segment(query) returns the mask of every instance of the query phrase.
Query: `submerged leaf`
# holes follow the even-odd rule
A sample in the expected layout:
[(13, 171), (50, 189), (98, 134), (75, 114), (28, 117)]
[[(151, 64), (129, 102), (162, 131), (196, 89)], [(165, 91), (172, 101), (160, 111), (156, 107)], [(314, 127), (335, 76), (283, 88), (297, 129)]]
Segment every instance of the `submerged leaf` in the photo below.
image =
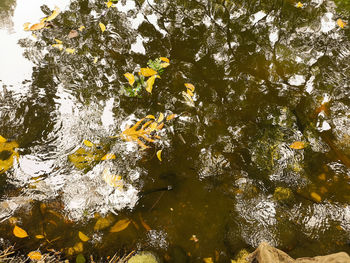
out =
[(130, 219), (121, 219), (123, 220), (119, 220), (116, 224), (111, 227), (110, 232), (119, 232), (127, 228), (131, 221)]
[(63, 49), (63, 45), (61, 44), (53, 44), (52, 47), (59, 49), (61, 52)]
[(33, 251), (28, 253), (28, 257), (32, 260), (41, 260), (42, 256), (43, 255), (39, 252), (37, 251)]
[(118, 187), (122, 188), (123, 186), (123, 182), (121, 180), (121, 176), (119, 175), (111, 174), (109, 170), (109, 168), (105, 168), (103, 172), (102, 171), (102, 176), (104, 180), (109, 186), (114, 187)]
[(125, 73), (124, 75), (128, 80), (130, 85), (133, 86), (134, 82), (135, 82), (135, 78), (133, 74), (129, 73)]
[(157, 74), (157, 71), (153, 70), (155, 69), (149, 68), (141, 68), (140, 71), (141, 75), (143, 75), (145, 77), (149, 77)]
[(35, 238), (40, 239), (44, 239), (44, 236), (42, 235), (36, 235)]
[(158, 150), (160, 151), (157, 151), (156, 156), (157, 154), (157, 158), (161, 161), (162, 161), (161, 156), (162, 150)]
[(32, 31), (39, 30), (45, 27), (45, 22), (42, 22), (35, 24), (30, 27), (31, 32)]
[(193, 100), (191, 96), (187, 93), (183, 91), (182, 90), (182, 94), (185, 100), (185, 101), (189, 106), (194, 107), (195, 107), (194, 101)]
[(165, 68), (169, 66), (171, 64), (167, 63), (162, 63), (160, 64), (162, 68)]
[(62, 41), (58, 39), (54, 39), (57, 44), (63, 44), (63, 42)]
[(78, 235), (81, 241), (86, 242), (91, 239), (82, 232), (80, 231), (79, 230)]
[(97, 221), (94, 227), (94, 230), (97, 231), (102, 230), (110, 226), (114, 221), (114, 219), (112, 215), (110, 215), (106, 217), (100, 217)]
[(13, 234), (17, 237), (19, 238), (23, 238), (28, 237), (28, 236), (27, 232), (23, 229), (17, 226), (15, 226), (13, 230)]
[(337, 20), (337, 24), (340, 28), (344, 28), (346, 25), (347, 24), (343, 21), (341, 20), (343, 19), (339, 19)]
[(166, 62), (166, 63), (170, 63), (169, 59), (165, 57), (160, 57), (160, 60)]
[(83, 252), (83, 243), (81, 242), (77, 242), (74, 246), (73, 248), (76, 253), (80, 253)]
[(104, 32), (106, 30), (106, 26), (101, 22), (100, 21), (99, 26), (102, 32)]
[(297, 141), (293, 143), (289, 146), (289, 147), (293, 149), (301, 149), (305, 148), (305, 143), (301, 141)]
[(81, 253), (77, 255), (76, 259), (76, 263), (85, 263), (86, 261), (85, 256), (84, 258), (83, 253), (82, 255)]
[(48, 17), (47, 17), (46, 21), (51, 21), (57, 17), (60, 12), (60, 9), (56, 6), (52, 14)]
[(162, 113), (161, 112), (157, 121), (159, 123), (163, 121), (164, 119), (164, 114)]
[(213, 259), (210, 257), (206, 258), (203, 258), (203, 262), (206, 263), (214, 263)]

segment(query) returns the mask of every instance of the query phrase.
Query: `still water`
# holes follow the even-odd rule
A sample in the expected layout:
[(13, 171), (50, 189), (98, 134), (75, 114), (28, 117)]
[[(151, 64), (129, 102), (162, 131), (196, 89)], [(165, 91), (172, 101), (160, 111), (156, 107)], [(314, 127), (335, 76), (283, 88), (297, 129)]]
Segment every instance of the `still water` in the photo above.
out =
[[(43, 253), (53, 249), (72, 260), (81, 252), (86, 257), (103, 258), (136, 250), (156, 251), (165, 262), (200, 262), (209, 256), (216, 262), (228, 262), (243, 248), (251, 250), (264, 240), (295, 257), (311, 256), (343, 251), (350, 253), (349, 241), (350, 227), (350, 88), (350, 30), (346, 23), (350, 13), (345, 1), (310, 0), (299, 4), (291, 0), (247, 1), (193, 0), (189, 1), (123, 0), (108, 4), (101, 0), (3, 0), (0, 4), (0, 178), (0, 229), (2, 238), (12, 243), (24, 253), (38, 249)], [(147, 115), (138, 128), (147, 122), (153, 128), (145, 138), (125, 135), (125, 131)], [(46, 26), (38, 31), (23, 30), (23, 23), (37, 24), (44, 17), (50, 17), (56, 6), (60, 9), (58, 17), (42, 23)], [(151, 94), (146, 88), (152, 75), (139, 74), (141, 68), (154, 68), (161, 78), (154, 78)], [(25, 230), (29, 237), (20, 238), (12, 233), (15, 225)], [(137, 81), (128, 80), (124, 73), (131, 73)]]

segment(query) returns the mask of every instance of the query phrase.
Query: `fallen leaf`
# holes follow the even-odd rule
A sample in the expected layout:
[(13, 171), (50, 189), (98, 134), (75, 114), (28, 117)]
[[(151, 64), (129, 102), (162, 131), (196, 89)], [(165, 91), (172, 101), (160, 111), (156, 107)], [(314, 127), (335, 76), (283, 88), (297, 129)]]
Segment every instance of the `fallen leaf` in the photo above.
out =
[(42, 256), (43, 255), (39, 252), (37, 251), (33, 251), (28, 253), (28, 257), (32, 260), (41, 260)]
[(85, 29), (85, 25), (84, 27), (83, 25), (78, 28), (79, 31), (83, 31)]
[(182, 94), (185, 100), (185, 101), (189, 106), (194, 107), (195, 107), (194, 101), (193, 100), (191, 96), (187, 93), (183, 91), (182, 90)]
[(101, 158), (101, 160), (111, 160), (116, 159), (116, 156), (112, 153), (107, 153), (106, 155)]
[(305, 143), (301, 141), (295, 141), (297, 142), (293, 142), (289, 147), (293, 149), (299, 149), (297, 150), (305, 148)]
[(13, 234), (17, 237), (19, 238), (23, 238), (28, 237), (28, 235), (26, 231), (21, 228), (17, 226), (15, 226), (13, 230)]
[(156, 78), (160, 78), (159, 77), (158, 75), (154, 75), (150, 77), (146, 82), (146, 91), (150, 93), (152, 93), (153, 86)]
[(344, 28), (345, 27), (347, 23), (346, 24), (343, 20), (342, 22), (342, 19), (338, 19), (337, 21), (337, 25), (341, 28)]
[(150, 231), (151, 229), (151, 228), (143, 219), (140, 213), (139, 215), (141, 224), (142, 224), (146, 231)]
[(146, 76), (144, 77), (149, 77), (157, 74), (157, 71), (156, 71), (151, 68), (141, 68), (140, 71), (141, 75)]
[(135, 78), (133, 74), (129, 73), (125, 73), (124, 75), (128, 80), (130, 85), (133, 86), (134, 82), (135, 82)]
[(153, 115), (148, 115), (144, 118), (147, 119), (154, 119), (155, 121), (155, 116)]
[(0, 143), (5, 143), (7, 140), (3, 137), (0, 135)]
[(98, 60), (98, 57), (95, 57), (93, 63), (96, 64)]
[(27, 22), (23, 24), (23, 30), (25, 31), (29, 31), (30, 29), (29, 30), (29, 25), (32, 23), (29, 22)]
[(83, 243), (81, 242), (77, 242), (73, 247), (74, 251), (77, 253), (81, 253), (83, 250)]
[(210, 257), (206, 258), (203, 258), (204, 263), (214, 263), (213, 259)]
[(184, 84), (186, 88), (193, 92), (194, 92), (195, 88), (193, 84), (187, 83)]
[(68, 38), (71, 38), (69, 39), (74, 38), (79, 36), (79, 34), (77, 30), (71, 30), (68, 35)]
[(175, 118), (176, 118), (176, 114), (172, 114), (166, 117), (166, 121), (169, 121)]
[(100, 217), (96, 222), (95, 227), (94, 225), (94, 230), (97, 231), (102, 230), (110, 226), (114, 221), (114, 219), (112, 215), (108, 215), (107, 217)]
[(160, 64), (162, 68), (165, 68), (169, 66), (171, 64), (167, 63), (162, 63)]
[(100, 22), (99, 25), (100, 28), (103, 33), (106, 29), (106, 26), (104, 24)]
[(70, 48), (66, 48), (66, 50), (65, 51), (70, 54), (73, 54), (75, 51), (75, 49)]
[(44, 236), (42, 235), (36, 235), (35, 238), (40, 239), (44, 239)]
[(93, 145), (93, 143), (87, 140), (84, 140), (83, 142), (85, 146), (90, 147), (94, 146)]
[(160, 151), (157, 151), (156, 156), (157, 154), (157, 158), (161, 161), (162, 161), (161, 156), (162, 150), (158, 150)]
[(81, 253), (77, 255), (76, 260), (75, 262), (78, 263), (85, 263), (86, 261), (85, 256), (84, 258), (83, 253), (82, 255)]
[(37, 39), (38, 38), (36, 34), (32, 33), (32, 37), (35, 39)]
[(110, 232), (119, 232), (127, 228), (131, 221), (129, 220), (131, 219), (121, 219), (123, 220), (119, 220), (116, 224), (111, 227)]
[(297, 8), (302, 8), (303, 6), (304, 5), (300, 2), (299, 1), (296, 5)]
[(162, 113), (161, 112), (157, 121), (159, 123), (163, 121), (164, 119), (164, 114)]
[(319, 201), (320, 203), (322, 199), (320, 195), (315, 192), (312, 192), (310, 195), (313, 200), (319, 203)]
[(78, 235), (81, 241), (86, 242), (89, 240), (90, 240), (90, 238), (80, 231), (79, 230)]
[(112, 187), (118, 187), (122, 188), (123, 186), (123, 182), (120, 180), (122, 179), (120, 175), (111, 174), (109, 170), (109, 168), (105, 168), (103, 172), (102, 173), (102, 177), (107, 184)]
[(63, 44), (63, 42), (62, 41), (58, 39), (54, 39), (57, 44)]
[(170, 63), (169, 59), (165, 57), (160, 57), (160, 61), (161, 60), (167, 63)]
[(194, 96), (194, 93), (189, 89), (187, 89), (187, 94), (192, 97)]
[(63, 44), (53, 44), (52, 47), (59, 49), (61, 52), (63, 49)]
[(107, 3), (106, 1), (107, 8), (110, 8), (113, 4), (113, 2), (112, 1), (108, 1)]
[(47, 17), (46, 21), (51, 21), (57, 17), (60, 12), (60, 9), (56, 6), (52, 14), (48, 17)]
[(40, 23), (35, 24), (30, 27), (31, 32), (32, 31), (39, 30), (45, 27), (45, 23), (44, 22), (40, 22)]

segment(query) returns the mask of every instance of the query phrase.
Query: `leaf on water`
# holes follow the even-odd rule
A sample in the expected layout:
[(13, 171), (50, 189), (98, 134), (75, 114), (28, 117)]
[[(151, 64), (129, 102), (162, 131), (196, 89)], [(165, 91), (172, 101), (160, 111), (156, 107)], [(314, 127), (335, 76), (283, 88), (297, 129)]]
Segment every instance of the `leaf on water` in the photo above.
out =
[(152, 93), (153, 86), (156, 78), (161, 78), (157, 75), (154, 75), (152, 76), (147, 80), (146, 85), (146, 91), (150, 93)]
[(75, 49), (70, 48), (66, 48), (66, 50), (65, 51), (69, 54), (73, 54), (75, 51)]
[(59, 14), (60, 13), (60, 9), (56, 6), (52, 14), (48, 17), (47, 17), (46, 21), (51, 21), (56, 18)]
[(28, 257), (32, 260), (41, 260), (42, 256), (43, 255), (39, 252), (37, 251), (33, 251), (28, 253)]
[(122, 179), (120, 175), (111, 174), (109, 170), (109, 168), (105, 168), (103, 172), (102, 171), (102, 176), (104, 180), (109, 186), (113, 187), (117, 187), (122, 188), (123, 186), (123, 182), (120, 180)]
[(160, 60), (166, 62), (166, 63), (170, 63), (169, 59), (165, 57), (160, 57)]
[(341, 20), (343, 19), (339, 19), (337, 20), (337, 24), (340, 28), (344, 28), (346, 25), (347, 24), (343, 21)]
[(303, 6), (304, 5), (300, 2), (299, 1), (296, 5), (297, 8), (302, 8)]
[(71, 30), (68, 35), (68, 38), (71, 38), (69, 39), (74, 38), (79, 36), (79, 34), (77, 30)]
[(93, 63), (96, 64), (98, 60), (98, 57), (95, 57)]
[(63, 49), (63, 44), (53, 44), (52, 47), (59, 49), (61, 52)]
[(29, 31), (30, 30), (29, 25), (32, 23), (29, 22), (27, 22), (23, 24), (23, 30), (25, 31)]
[(119, 232), (127, 228), (131, 221), (130, 219), (121, 219), (123, 220), (119, 220), (116, 224), (111, 227), (110, 232), (114, 233), (115, 232)]
[(193, 100), (191, 96), (187, 93), (183, 91), (182, 90), (182, 94), (185, 100), (185, 101), (189, 106), (194, 107), (195, 107), (194, 101)]
[(97, 231), (102, 230), (109, 227), (114, 221), (114, 218), (110, 215), (111, 216), (104, 217), (100, 217), (96, 222), (95, 227), (94, 225), (94, 230)]
[(153, 70), (155, 69), (150, 68), (146, 67), (148, 68), (141, 68), (140, 71), (141, 75), (146, 76), (144, 77), (149, 77), (157, 74), (157, 71)]
[(147, 119), (154, 119), (155, 121), (155, 116), (153, 115), (148, 115), (144, 118)]
[(166, 121), (169, 121), (175, 118), (176, 118), (176, 114), (172, 114), (166, 117)]
[(58, 39), (54, 39), (57, 44), (63, 44), (63, 42), (62, 41)]
[(42, 22), (35, 24), (30, 27), (31, 32), (32, 31), (39, 30), (45, 27), (45, 22)]
[(84, 139), (83, 144), (88, 147), (92, 147), (94, 144), (91, 142), (87, 140), (85, 140)]
[(186, 88), (193, 92), (194, 92), (195, 88), (193, 84), (187, 83), (184, 84)]
[(319, 201), (320, 203), (322, 199), (320, 195), (315, 192), (312, 192), (310, 195), (313, 200), (319, 203)]
[(161, 161), (162, 161), (161, 156), (162, 150), (158, 150), (160, 151), (157, 151), (156, 156), (157, 154), (157, 158)]
[(76, 253), (80, 253), (83, 252), (83, 243), (81, 242), (77, 242), (74, 246), (73, 248)]
[(210, 257), (206, 258), (203, 258), (204, 263), (214, 263), (213, 259)]
[(76, 258), (76, 263), (85, 263), (86, 261), (85, 256), (84, 258), (83, 254), (78, 254)]
[(164, 119), (164, 114), (162, 113), (161, 112), (157, 121), (159, 123), (163, 121)]
[(101, 22), (99, 22), (99, 26), (102, 32), (104, 32), (106, 30), (106, 26)]
[(79, 230), (78, 235), (81, 241), (86, 242), (89, 240), (90, 240), (90, 238), (80, 231)]
[(110, 8), (113, 4), (113, 2), (112, 1), (108, 1), (107, 3), (106, 1), (107, 8)]
[(42, 235), (35, 235), (35, 238), (38, 239), (43, 239), (46, 238)]
[(0, 143), (5, 143), (7, 140), (3, 137), (0, 135)]
[(130, 85), (133, 86), (134, 82), (135, 82), (135, 78), (133, 74), (129, 73), (125, 73), (124, 75), (128, 80)]
[(187, 89), (187, 94), (192, 97), (194, 96), (194, 93), (189, 89)]
[(297, 150), (305, 148), (305, 142), (299, 141), (295, 141), (297, 142), (293, 142), (289, 147), (293, 149), (297, 149)]
[(162, 68), (165, 68), (169, 66), (171, 64), (167, 63), (162, 63), (160, 64)]
[(108, 153), (102, 157), (101, 160), (111, 160), (116, 159), (116, 156), (112, 153)]
[(13, 234), (17, 237), (20, 238), (24, 238), (28, 237), (28, 236), (27, 232), (23, 229), (17, 226), (15, 226), (13, 230)]
[(86, 27), (82, 25), (82, 27), (81, 25), (78, 29), (79, 31), (83, 31)]

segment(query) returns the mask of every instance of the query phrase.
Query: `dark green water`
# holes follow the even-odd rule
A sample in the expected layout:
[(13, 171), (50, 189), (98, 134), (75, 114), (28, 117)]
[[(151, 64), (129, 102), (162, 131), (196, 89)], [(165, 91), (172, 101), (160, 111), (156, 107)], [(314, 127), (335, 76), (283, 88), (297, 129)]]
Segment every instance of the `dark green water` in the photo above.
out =
[[(167, 262), (202, 262), (203, 258), (212, 257), (217, 262), (229, 262), (241, 248), (252, 250), (264, 240), (295, 257), (322, 255), (342, 251), (350, 252), (350, 184), (350, 88), (350, 27), (340, 28), (336, 19), (348, 22), (347, 3), (317, 0), (303, 2), (303, 7), (297, 9), (296, 2), (284, 0), (267, 1), (156, 1), (121, 1), (109, 9), (103, 1), (78, 0), (30, 4), (26, 1), (7, 1), (0, 3), (1, 38), (0, 111), (0, 135), (8, 140), (0, 145), (2, 162), (14, 158), (13, 166), (1, 174), (0, 232), (2, 238), (13, 243), (24, 253), (38, 249), (43, 253), (50, 249), (72, 254), (68, 258), (74, 259), (81, 251), (68, 252), (80, 241), (78, 231), (82, 232), (91, 239), (84, 243), (82, 253), (88, 258), (91, 253), (96, 259), (137, 249), (155, 251)], [(150, 114), (158, 117), (161, 113), (178, 115), (174, 120), (164, 121), (164, 128), (157, 132), (160, 137), (145, 150), (132, 142), (110, 137), (121, 133), (125, 127)], [(136, 73), (149, 62), (160, 57), (170, 58), (170, 64), (156, 81), (151, 95), (143, 86), (138, 96), (128, 96), (124, 88), (129, 85), (123, 73)], [(38, 23), (42, 17), (50, 15), (56, 3), (62, 11), (45, 29), (33, 32), (22, 30), (23, 22)], [(102, 230), (96, 229), (96, 222), (105, 216), (110, 224), (126, 218), (131, 220), (127, 228), (116, 233), (110, 232), (110, 225)], [(122, 177), (123, 187), (112, 187), (102, 179), (105, 168)], [(185, 82), (195, 85), (193, 106), (186, 102), (181, 92), (186, 91)], [(12, 234), (14, 224), (26, 230), (29, 237), (20, 239)], [(78, 166), (71, 162), (71, 156), (85, 148)], [(291, 149), (292, 142), (304, 142), (303, 149)], [(115, 154), (116, 159), (101, 161), (106, 152)], [(63, 42), (63, 50), (53, 47), (56, 38)], [(19, 158), (11, 156), (16, 141)], [(84, 146), (83, 140), (93, 141), (94, 147)], [(76, 30), (78, 35), (70, 39), (70, 30)], [(158, 150), (162, 150), (160, 163), (155, 154)], [(103, 33), (98, 23), (103, 23), (107, 28)], [(74, 54), (66, 53), (65, 48), (75, 49)], [(44, 235), (45, 239), (36, 239), (35, 235)], [(282, 188), (285, 198), (278, 195)]]

